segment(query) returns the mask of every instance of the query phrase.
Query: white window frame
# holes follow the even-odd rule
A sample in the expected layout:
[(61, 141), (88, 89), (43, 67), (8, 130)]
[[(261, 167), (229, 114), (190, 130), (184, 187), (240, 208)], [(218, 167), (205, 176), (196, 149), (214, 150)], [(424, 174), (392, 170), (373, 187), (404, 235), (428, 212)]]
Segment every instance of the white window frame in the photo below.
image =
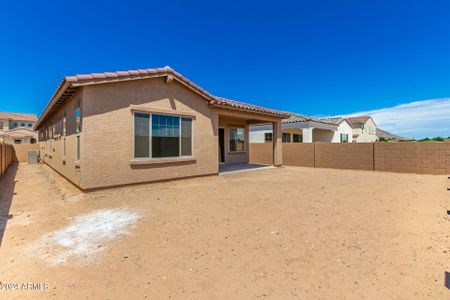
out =
[[(291, 142), (294, 143), (303, 143), (303, 135), (299, 133), (292, 133), (291, 138)], [(297, 141), (294, 141), (294, 135), (298, 135), (299, 137), (299, 141), (295, 142)]]
[[(273, 142), (273, 133), (271, 132), (265, 132), (264, 135), (264, 142), (267, 143)], [(266, 135), (269, 136), (270, 134), (270, 140), (266, 139)]]
[[(194, 116), (163, 113), (145, 111), (133, 110), (132, 113), (132, 132), (133, 136), (132, 151), (132, 160), (155, 160), (153, 161), (162, 160), (182, 158), (189, 158), (194, 157), (194, 122), (195, 118), (193, 117)], [(178, 117), (180, 122), (179, 125), (179, 156), (161, 157), (152, 157), (152, 123), (153, 115), (161, 115), (174, 117)], [(149, 115), (148, 122), (149, 120), (149, 157), (135, 157), (135, 113), (145, 114)], [(181, 155), (181, 121), (182, 118), (186, 118), (191, 119), (191, 155)]]
[[(246, 153), (247, 146), (246, 129), (245, 127), (241, 127), (233, 126), (234, 127), (229, 127), (228, 137), (228, 141), (229, 153)], [(232, 129), (242, 129), (244, 133), (244, 147), (242, 151), (235, 151), (231, 150), (231, 133)]]
[[(292, 141), (292, 137), (290, 132), (282, 132), (282, 143), (291, 143)], [(283, 141), (283, 137), (286, 136), (290, 137), (285, 140), (287, 141)]]

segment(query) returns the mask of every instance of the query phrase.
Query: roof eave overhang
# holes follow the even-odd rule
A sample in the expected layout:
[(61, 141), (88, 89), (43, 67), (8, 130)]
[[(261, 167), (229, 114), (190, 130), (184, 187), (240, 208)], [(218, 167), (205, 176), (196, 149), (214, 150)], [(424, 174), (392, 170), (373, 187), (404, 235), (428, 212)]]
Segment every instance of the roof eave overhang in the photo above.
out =
[(118, 76), (114, 78), (82, 79), (71, 76), (64, 78), (58, 87), (55, 93), (52, 97), (41, 116), (35, 124), (34, 129), (37, 130), (41, 127), (44, 121), (49, 117), (66, 101), (72, 97), (81, 87), (93, 85), (127, 81), (154, 78), (167, 77), (167, 83), (175, 79), (175, 80), (206, 99), (210, 107), (239, 111), (272, 117), (282, 119), (289, 118), (291, 114), (280, 112), (269, 112), (228, 106), (216, 103), (212, 103), (219, 99), (197, 85), (172, 69), (165, 69), (161, 71), (149, 74), (139, 74), (128, 76)]
[(208, 105), (213, 108), (223, 109), (228, 110), (249, 113), (266, 116), (271, 116), (269, 117), (283, 119), (288, 118), (291, 116), (290, 114), (274, 113), (260, 111), (241, 108), (223, 105), (212, 103)]

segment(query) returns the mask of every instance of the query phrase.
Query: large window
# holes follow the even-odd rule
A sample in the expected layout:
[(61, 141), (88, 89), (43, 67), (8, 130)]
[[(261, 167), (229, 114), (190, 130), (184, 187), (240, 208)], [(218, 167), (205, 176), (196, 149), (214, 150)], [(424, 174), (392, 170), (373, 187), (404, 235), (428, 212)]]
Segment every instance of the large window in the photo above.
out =
[(264, 133), (264, 141), (267, 142), (272, 142), (273, 137), (273, 133), (271, 132), (267, 133)]
[(282, 142), (285, 143), (290, 143), (291, 141), (291, 134), (289, 133), (282, 133)]
[(348, 134), (340, 134), (340, 139), (341, 143), (348, 143)]
[(230, 128), (230, 152), (244, 152), (245, 150), (245, 133), (244, 128)]
[(3, 122), (0, 122), (0, 129), (1, 131), (4, 127), (4, 126)]
[(136, 112), (134, 114), (134, 158), (160, 158), (169, 157), (192, 156), (192, 118), (188, 117), (182, 117), (169, 115), (151, 114)]
[(293, 141), (293, 143), (302, 143), (303, 141), (303, 136), (300, 134), (294, 134), (292, 135)]

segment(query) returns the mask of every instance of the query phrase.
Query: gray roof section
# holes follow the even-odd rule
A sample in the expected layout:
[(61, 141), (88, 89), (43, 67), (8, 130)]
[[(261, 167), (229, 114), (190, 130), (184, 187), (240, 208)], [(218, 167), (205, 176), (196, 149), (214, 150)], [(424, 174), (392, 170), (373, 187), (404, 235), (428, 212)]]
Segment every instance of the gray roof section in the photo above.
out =
[[(321, 129), (332, 130), (336, 130), (338, 125), (321, 119), (304, 115), (298, 114), (292, 114), (291, 117), (282, 120), (283, 128), (304, 128), (313, 127)], [(250, 131), (271, 130), (271, 124), (267, 123), (263, 123), (261, 124), (250, 124)]]
[(281, 120), (283, 121), (281, 122), (285, 124), (289, 123), (308, 122), (310, 121), (320, 123), (335, 125), (335, 124), (330, 122), (326, 120), (321, 119), (308, 116), (299, 114), (293, 114), (290, 118)]
[(320, 118), (320, 120), (327, 122), (331, 124), (338, 125), (343, 121), (346, 119), (342, 117), (323, 117), (325, 118)]

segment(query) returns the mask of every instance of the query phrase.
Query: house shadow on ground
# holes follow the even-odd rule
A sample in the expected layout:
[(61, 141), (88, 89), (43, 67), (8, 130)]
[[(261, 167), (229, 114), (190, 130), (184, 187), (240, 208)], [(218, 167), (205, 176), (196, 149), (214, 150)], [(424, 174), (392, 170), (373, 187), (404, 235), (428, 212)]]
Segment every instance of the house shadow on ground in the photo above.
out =
[(0, 176), (0, 247), (1, 247), (8, 220), (12, 218), (12, 216), (9, 211), (11, 206), (12, 200), (15, 194), (14, 189), (15, 191), (15, 186), (17, 181), (15, 180), (18, 167), (18, 163), (11, 164), (6, 173), (5, 172), (1, 178)]

